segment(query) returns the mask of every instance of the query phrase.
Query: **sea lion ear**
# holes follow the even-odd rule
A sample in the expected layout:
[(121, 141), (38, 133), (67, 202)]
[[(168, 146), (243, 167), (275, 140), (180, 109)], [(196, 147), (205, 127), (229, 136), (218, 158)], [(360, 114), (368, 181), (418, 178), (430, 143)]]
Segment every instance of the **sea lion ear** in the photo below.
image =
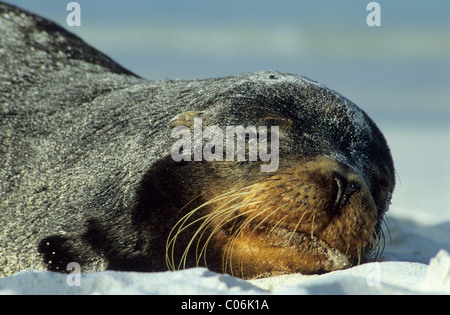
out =
[(193, 128), (194, 118), (200, 118), (204, 115), (205, 111), (188, 111), (177, 115), (171, 119), (168, 126), (171, 129), (177, 126), (184, 126), (189, 128)]

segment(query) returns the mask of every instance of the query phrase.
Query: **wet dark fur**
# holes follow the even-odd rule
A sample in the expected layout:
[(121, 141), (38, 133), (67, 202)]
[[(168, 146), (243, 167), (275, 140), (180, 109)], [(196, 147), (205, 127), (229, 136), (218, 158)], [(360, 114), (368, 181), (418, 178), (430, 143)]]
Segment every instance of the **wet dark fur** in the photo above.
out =
[[(384, 137), (369, 117), (359, 108), (341, 95), (304, 77), (271, 71), (245, 74), (227, 78), (192, 81), (149, 81), (139, 78), (54, 23), (11, 6), (0, 3), (1, 40), (0, 115), (1, 198), (0, 209), (0, 275), (9, 275), (25, 268), (43, 268), (65, 272), (68, 262), (79, 262), (83, 271), (114, 270), (155, 271), (205, 265), (214, 270), (244, 277), (255, 277), (288, 272), (319, 272), (348, 267), (378, 248), (383, 215), (387, 211), (394, 185), (394, 171), (392, 159)], [(231, 126), (280, 126), (280, 167), (276, 173), (260, 173), (259, 162), (174, 162), (169, 153), (174, 140), (170, 136), (170, 123), (177, 114), (190, 122), (192, 112), (202, 116), (204, 125)], [(342, 262), (332, 262), (335, 249)], [(182, 221), (183, 217), (195, 209), (188, 221)], [(227, 201), (236, 203), (236, 208), (229, 208)], [(249, 187), (260, 187), (256, 195)], [(283, 257), (284, 248), (292, 253)], [(212, 213), (220, 213), (217, 217), (206, 217)], [(355, 232), (341, 235), (340, 230)], [(338, 219), (349, 213), (355, 213), (344, 219)]]

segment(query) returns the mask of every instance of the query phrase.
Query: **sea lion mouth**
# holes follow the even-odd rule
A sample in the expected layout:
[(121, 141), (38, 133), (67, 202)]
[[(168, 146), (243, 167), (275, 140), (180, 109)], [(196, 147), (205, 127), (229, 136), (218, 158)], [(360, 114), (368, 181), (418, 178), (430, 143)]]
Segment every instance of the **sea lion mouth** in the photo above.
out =
[(310, 254), (318, 254), (323, 257), (322, 270), (318, 270), (318, 272), (323, 271), (323, 272), (343, 269), (353, 266), (353, 261), (352, 257), (329, 245), (326, 241), (315, 235), (299, 232), (291, 231), (281, 228), (274, 228), (272, 234), (276, 236), (276, 240), (270, 240), (270, 235), (267, 235), (267, 240), (275, 246), (287, 248), (288, 247), (298, 248), (301, 252), (303, 245), (301, 244), (308, 244)]

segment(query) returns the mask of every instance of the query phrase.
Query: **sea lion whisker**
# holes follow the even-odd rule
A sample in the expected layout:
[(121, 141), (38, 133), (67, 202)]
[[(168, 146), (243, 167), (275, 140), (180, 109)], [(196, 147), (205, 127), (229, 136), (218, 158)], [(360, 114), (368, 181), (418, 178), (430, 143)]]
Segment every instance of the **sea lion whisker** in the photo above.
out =
[(311, 232), (311, 238), (314, 238), (314, 224), (316, 215), (317, 207), (316, 207), (313, 212), (312, 217)]
[[(253, 201), (257, 196), (255, 195), (249, 200), (244, 200), (239, 204), (234, 206), (234, 208), (239, 208), (241, 203), (243, 209), (244, 209), (250, 206), (259, 205), (258, 208), (251, 208), (251, 209), (238, 214), (232, 217), (224, 219), (219, 223), (211, 233), (203, 247), (202, 252), (206, 250), (207, 245), (215, 233), (219, 229), (230, 222), (234, 221), (238, 218), (254, 212), (258, 211), (260, 205), (264, 203), (264, 201), (260, 199)], [(248, 220), (253, 217), (247, 217), (241, 225), (236, 230), (231, 237), (231, 242), (230, 240), (231, 245), (227, 245), (227, 249), (224, 252), (222, 263), (223, 269), (226, 273), (226, 265), (225, 261), (228, 259), (225, 257), (230, 257), (230, 262), (232, 255), (232, 249), (237, 238), (237, 236), (245, 225)], [(232, 273), (231, 261), (230, 263), (230, 270)], [(233, 228), (230, 229), (233, 230)]]
[(357, 246), (356, 244), (357, 250), (357, 265), (360, 265), (361, 264), (362, 248), (359, 244)]
[[(196, 237), (201, 233), (203, 234), (202, 230), (206, 229), (212, 222), (216, 217), (220, 217), (226, 211), (222, 211), (224, 206), (231, 203), (241, 197), (241, 195), (246, 193), (238, 194), (232, 194), (233, 198), (229, 200), (214, 211), (213, 211), (198, 219), (183, 228), (183, 230), (192, 225), (198, 222), (203, 221), (202, 225), (198, 228), (191, 238), (187, 246), (186, 247), (181, 259), (180, 264), (183, 263), (183, 267), (184, 269), (189, 250)], [(214, 198), (210, 201), (206, 202), (201, 206), (199, 208), (212, 203), (220, 201), (227, 198), (222, 195), (221, 194), (220, 198)], [(232, 205), (233, 206), (224, 209), (228, 210), (235, 211), (237, 205)], [(197, 241), (199, 242), (201, 238)]]
[(193, 198), (182, 207), (178, 210), (178, 213), (180, 213), (185, 209), (193, 202), (200, 197), (206, 193), (204, 192), (202, 192)]
[[(228, 198), (228, 195), (234, 195), (240, 190), (238, 189), (236, 190), (227, 192), (220, 195), (205, 202), (181, 218), (177, 223), (174, 228), (182, 221), (186, 221), (186, 218), (190, 217), (194, 213), (202, 208), (215, 202), (218, 202), (224, 199)], [(183, 207), (182, 209), (186, 208), (186, 207), (192, 200), (189, 203), (184, 206)], [(200, 193), (199, 197), (201, 195)], [(198, 197), (197, 195), (196, 199)]]
[(386, 243), (386, 238), (384, 230), (382, 227), (382, 224), (384, 224), (388, 233), (390, 241), (391, 239), (392, 241), (391, 237), (388, 222), (387, 223), (388, 218), (387, 217), (383, 217), (381, 223), (381, 225), (376, 225), (374, 228), (374, 231), (368, 247), (368, 250), (367, 255), (373, 259), (375, 260), (379, 259), (382, 255), (385, 249)]
[[(378, 233), (375, 233), (373, 239), (372, 237), (371, 252), (369, 252), (369, 255), (372, 254), (374, 260), (378, 259), (381, 255), (384, 249), (384, 240), (383, 236)], [(382, 233), (384, 232), (380, 231), (381, 234), (384, 234)]]
[[(222, 269), (226, 274), (226, 269), (227, 264), (226, 263), (229, 256), (230, 262), (230, 272), (232, 276), (233, 274), (233, 270), (231, 261), (232, 251), (233, 247), (234, 249), (234, 243), (235, 243), (237, 239), (236, 234), (242, 226), (242, 223), (233, 233), (228, 241), (226, 247), (222, 256)], [(245, 216), (245, 215), (254, 211), (255, 210), (246, 210), (248, 211), (239, 214), (229, 220), (229, 222), (234, 221), (239, 217)], [(233, 227), (232, 225), (231, 230), (235, 229), (234, 228), (235, 222), (233, 222)]]
[[(229, 223), (232, 222), (234, 227), (234, 222), (237, 218), (242, 217), (246, 215), (255, 211), (254, 209), (251, 209), (244, 212), (240, 213), (239, 213), (233, 216), (229, 216), (223, 219), (222, 220), (214, 229), (210, 234), (208, 238), (204, 244), (202, 250), (199, 255), (201, 255), (206, 252), (207, 247), (212, 238), (215, 234), (218, 231), (224, 226)], [(261, 202), (263, 201), (256, 201), (251, 204), (250, 205), (263, 203)], [(246, 206), (249, 205), (248, 201), (247, 203), (246, 201)], [(206, 255), (204, 255), (204, 259), (206, 260)], [(235, 212), (233, 208), (233, 213)], [(222, 261), (223, 265), (224, 261)], [(231, 231), (233, 228), (232, 226)], [(225, 256), (225, 252), (224, 255), (222, 256)]]
[[(246, 207), (250, 204), (246, 201), (235, 205), (233, 205), (226, 209), (221, 211), (221, 213), (214, 217), (207, 220), (210, 222), (204, 222), (205, 226), (202, 233), (198, 239), (196, 249), (197, 265), (202, 255), (205, 257), (204, 258), (206, 266), (206, 255), (205, 255), (207, 247), (210, 241), (217, 231), (221, 229), (225, 225), (230, 222), (235, 220), (240, 217), (250, 212), (252, 212), (255, 210), (249, 210), (243, 213), (240, 213), (234, 216), (232, 216), (241, 205), (241, 204), (245, 204)], [(213, 222), (217, 218), (222, 216), (224, 217), (218, 224), (211, 232), (204, 244), (199, 255), (198, 253), (198, 249), (200, 245), (200, 242), (208, 228)], [(251, 205), (262, 203), (262, 201), (255, 201)]]
[(277, 228), (279, 226), (286, 220), (286, 218), (290, 216), (290, 214), (287, 214), (284, 216), (279, 220), (277, 222), (270, 230), (267, 235), (267, 237), (268, 239), (271, 235)]
[[(249, 241), (251, 234), (253, 234), (262, 224), (263, 226), (264, 221), (268, 220), (271, 216), (277, 213), (284, 205), (282, 205), (277, 208), (271, 211), (271, 213), (269, 214), (254, 227), (247, 237), (247, 242)], [(268, 237), (267, 235), (266, 237)]]
[[(270, 237), (271, 233), (277, 228), (277, 226), (281, 225), (287, 217), (291, 216), (291, 214), (289, 213), (284, 216), (284, 217), (277, 221), (277, 222), (271, 229), (267, 235), (267, 237)], [(290, 190), (286, 190), (281, 196), (286, 195), (294, 190), (292, 190), (292, 189)], [(292, 234), (289, 240), (290, 241), (293, 235), (294, 234)], [(287, 205), (286, 204), (282, 206), (282, 207)], [(296, 227), (297, 228), (298, 224)]]
[(293, 237), (297, 231), (297, 230), (301, 223), (304, 217), (307, 213), (307, 211), (303, 211), (303, 214), (298, 221), (293, 231), (293, 232), (289, 238), (289, 240), (287, 241), (291, 242)]
[[(182, 228), (185, 223), (195, 212), (201, 208), (201, 206), (200, 206), (195, 209), (189, 212), (178, 221), (177, 222), (173, 227), (169, 233), (169, 234), (166, 240), (166, 264), (169, 268), (173, 270), (175, 267), (173, 263), (172, 264), (174, 257), (173, 259), (174, 251), (174, 245), (177, 237), (180, 232), (182, 232)], [(195, 200), (205, 193), (202, 193), (193, 198), (181, 208), (178, 212), (179, 213)], [(171, 259), (169, 258), (168, 251), (172, 242), (173, 244), (172, 253), (171, 257), (173, 258)], [(174, 231), (179, 224), (180, 224), (180, 225), (177, 232), (173, 238), (171, 238), (171, 236)]]
[(348, 243), (347, 246), (346, 250), (344, 254), (345, 255), (347, 256), (349, 251), (350, 251), (350, 243)]
[[(377, 256), (377, 258), (381, 257), (385, 249), (386, 243), (385, 234), (383, 230), (381, 228), (379, 238), (380, 238), (380, 242), (378, 243), (382, 244), (379, 246), (379, 252)], [(390, 234), (389, 228), (387, 227), (388, 228), (389, 238), (391, 237)]]
[(245, 276), (244, 269), (244, 259), (242, 256), (240, 259), (240, 273), (242, 278), (246, 277)]
[[(225, 273), (226, 271), (226, 261), (229, 261), (230, 269), (231, 274), (233, 275), (232, 261), (233, 251), (236, 242), (239, 237), (244, 230), (257, 216), (261, 215), (259, 211), (260, 207), (259, 205), (257, 209), (252, 209), (244, 213), (243, 214), (258, 212), (256, 216), (250, 216), (245, 218), (245, 219), (240, 225), (233, 233), (231, 236), (231, 240), (228, 243), (226, 251), (224, 252), (223, 259), (223, 268)], [(256, 199), (256, 196), (252, 197)]]
[[(223, 215), (228, 211), (232, 213), (243, 204), (250, 202), (248, 201), (244, 201), (237, 204), (232, 204), (235, 201), (243, 196), (247, 195), (252, 191), (248, 189), (253, 188), (251, 184), (250, 186), (243, 187), (232, 191), (229, 191), (214, 198), (206, 202), (191, 212), (195, 212), (207, 205), (224, 200), (227, 201), (219, 207), (214, 210), (206, 215), (198, 219), (184, 227), (180, 232), (181, 232), (190, 226), (200, 221), (204, 221), (200, 227), (196, 231), (191, 238), (183, 254), (178, 268), (180, 268), (182, 264), (184, 268), (189, 250), (193, 243), (196, 237), (201, 233), (198, 239), (196, 249), (197, 265), (201, 256), (202, 255), (198, 256), (198, 248), (202, 237), (204, 233), (213, 221), (214, 219)], [(229, 204), (233, 205), (225, 209), (224, 207)], [(242, 191), (246, 189), (249, 191)], [(182, 223), (185, 224), (186, 220)]]
[[(197, 237), (198, 237), (196, 249), (196, 258), (198, 255), (198, 245), (204, 233), (209, 226), (213, 221), (215, 217), (219, 217), (224, 214), (222, 213), (216, 213), (212, 214), (213, 213), (206, 215), (199, 219), (198, 221), (203, 221), (200, 227), (197, 228), (186, 246), (181, 258), (180, 263), (180, 267), (182, 263), (184, 269), (186, 263), (188, 254), (191, 247)], [(198, 264), (199, 259), (197, 257), (197, 266)], [(234, 209), (231, 210), (234, 211)]]
[[(246, 217), (244, 221), (240, 225), (233, 233), (230, 238), (231, 238), (227, 244), (227, 248), (224, 253), (222, 261), (223, 270), (226, 272), (226, 262), (229, 261), (230, 269), (231, 274), (233, 274), (232, 261), (232, 255), (235, 244), (240, 235), (243, 231), (257, 216), (261, 215), (260, 211), (256, 216)], [(260, 205), (258, 208), (242, 213), (243, 216), (249, 213), (258, 212), (260, 208)], [(267, 198), (267, 192), (275, 188), (272, 188), (264, 191), (266, 195), (263, 196)], [(254, 196), (252, 200), (257, 197), (258, 196)], [(266, 199), (259, 196), (260, 199)], [(230, 219), (234, 221), (234, 218)]]
[(204, 263), (207, 268), (206, 254), (202, 254), (207, 252), (206, 249), (210, 239), (214, 233), (217, 227), (210, 233), (210, 235), (205, 242), (202, 248), (199, 253), (199, 248), (204, 235), (216, 218), (225, 217), (221, 220), (224, 220), (234, 213), (236, 209), (234, 205), (233, 205), (220, 211), (216, 211), (212, 212), (210, 216), (206, 219), (204, 221), (194, 234), (191, 239), (184, 252), (187, 253), (193, 241), (197, 238), (197, 242), (195, 251), (196, 263), (197, 267), (202, 256), (204, 256)]
[(322, 206), (324, 202), (323, 200), (320, 200), (316, 206), (314, 208), (310, 217), (312, 217), (311, 230), (310, 234), (311, 238), (314, 238), (314, 230), (315, 226), (314, 225), (317, 211), (318, 211), (324, 208)]
[[(229, 262), (230, 270), (231, 275), (234, 275), (233, 270), (232, 262), (233, 252), (234, 247), (237, 240), (246, 228), (250, 227), (251, 223), (258, 217), (262, 215), (266, 212), (272, 209), (268, 208), (262, 211), (258, 211), (257, 215), (246, 218), (246, 219), (237, 230), (233, 233), (232, 238), (231, 244), (227, 247), (227, 255), (226, 253), (227, 258), (224, 257), (224, 260)], [(251, 236), (256, 230), (263, 222), (265, 220), (270, 216), (277, 212), (280, 209), (278, 208), (274, 210), (254, 227), (247, 236), (245, 242), (248, 245)], [(252, 250), (248, 247), (250, 250), (250, 255), (255, 256)], [(242, 277), (244, 276), (244, 272), (241, 267), (241, 273)], [(243, 265), (243, 258), (241, 258), (241, 266)], [(226, 263), (224, 269), (226, 273)]]
[(374, 233), (375, 240), (375, 244), (371, 245), (374, 249), (374, 259), (379, 259), (383, 253), (385, 248), (386, 243), (385, 240), (385, 235), (383, 229), (380, 228), (378, 232)]
[[(179, 226), (177, 231), (171, 238), (172, 230), (170, 234), (169, 233), (168, 241), (166, 244), (166, 262), (168, 263), (168, 267), (173, 270), (177, 270), (181, 268), (179, 263), (178, 268), (175, 268), (174, 254), (175, 250), (175, 245), (177, 238), (181, 233), (192, 225), (196, 224), (196, 223), (201, 221), (206, 217), (208, 217), (206, 215), (195, 220), (187, 225), (184, 225), (186, 222), (196, 211), (194, 211), (188, 216), (187, 216), (183, 223)], [(171, 254), (169, 258), (168, 253), (168, 252), (171, 247)]]
[[(386, 228), (387, 234), (388, 232), (389, 241), (392, 247), (392, 237), (390, 231), (389, 222), (389, 218), (387, 216), (383, 216), (382, 220), (382, 224), (383, 222)], [(380, 226), (380, 230), (383, 232), (383, 236), (384, 238), (384, 233), (382, 228)]]
[[(232, 263), (233, 249), (237, 240), (246, 228), (250, 226), (251, 222), (261, 215), (263, 215), (265, 212), (270, 211), (270, 207), (262, 211), (259, 211), (259, 208), (254, 210), (251, 212), (256, 212), (258, 213), (254, 216), (247, 217), (244, 221), (234, 233), (233, 232), (231, 244), (228, 246), (227, 251), (227, 258), (225, 258), (225, 261), (229, 261), (230, 268), (231, 274), (233, 269), (232, 267)], [(254, 231), (253, 229), (247, 237), (246, 242), (248, 242), (251, 235)]]
[[(187, 225), (185, 225), (189, 218), (201, 209), (215, 202), (218, 202), (229, 197), (227, 196), (236, 192), (234, 191), (230, 191), (207, 201), (196, 208), (192, 210), (185, 215), (174, 225), (169, 234), (167, 238), (166, 245), (166, 263), (171, 270), (175, 270), (174, 257), (175, 243), (177, 238), (179, 234), (188, 228), (192, 225), (202, 220), (208, 216), (208, 214), (191, 222)], [(171, 254), (169, 258), (168, 252), (171, 246), (172, 248)], [(178, 226), (178, 230), (173, 236), (172, 235)]]
[(367, 247), (367, 251), (366, 253), (368, 257), (375, 259), (377, 259), (379, 253), (380, 239), (378, 233), (373, 233), (372, 237), (371, 238)]

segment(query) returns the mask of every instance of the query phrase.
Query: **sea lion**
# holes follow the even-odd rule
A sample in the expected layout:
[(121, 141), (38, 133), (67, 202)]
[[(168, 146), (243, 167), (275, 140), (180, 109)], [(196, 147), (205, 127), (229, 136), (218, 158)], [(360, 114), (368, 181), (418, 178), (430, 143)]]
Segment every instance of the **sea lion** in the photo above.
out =
[[(0, 274), (5, 276), (26, 268), (43, 268), (64, 273), (70, 261), (79, 263), (82, 272), (112, 270), (155, 271), (199, 266), (245, 278), (254, 278), (293, 272), (317, 273), (349, 267), (377, 254), (382, 242), (381, 223), (389, 205), (395, 184), (393, 162), (385, 138), (365, 112), (340, 94), (306, 77), (273, 71), (248, 73), (226, 78), (185, 81), (148, 81), (125, 69), (72, 34), (50, 21), (3, 2), (0, 6), (0, 164), (1, 195), (0, 206)], [(175, 160), (171, 154), (175, 140), (170, 131), (180, 126), (188, 133), (200, 117), (204, 127), (213, 126), (224, 133), (228, 126), (254, 126), (277, 127), (277, 170), (263, 172), (260, 166), (268, 162), (247, 159)], [(226, 156), (227, 143), (220, 150), (209, 148), (217, 156)], [(267, 144), (274, 140), (266, 133)], [(262, 129), (256, 129), (260, 140)]]

